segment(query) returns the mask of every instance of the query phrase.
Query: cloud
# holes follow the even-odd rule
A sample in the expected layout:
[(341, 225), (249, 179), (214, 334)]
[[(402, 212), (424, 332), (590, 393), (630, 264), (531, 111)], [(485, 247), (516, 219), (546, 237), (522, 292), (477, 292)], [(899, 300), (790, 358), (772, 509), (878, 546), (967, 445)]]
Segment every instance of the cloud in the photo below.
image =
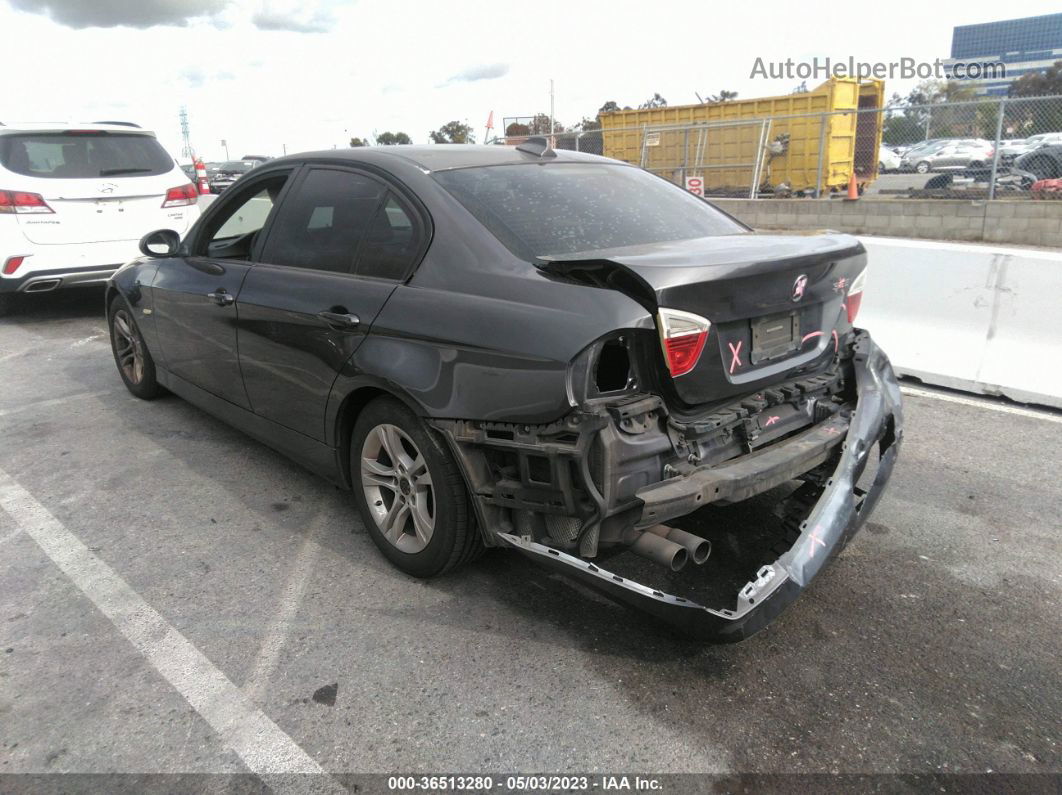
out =
[(251, 21), (257, 29), (267, 31), (282, 31), (304, 33), (321, 33), (328, 32), (334, 24), (334, 19), (328, 14), (324, 12), (318, 12), (308, 18), (303, 18), (293, 13), (264, 10), (253, 15)]
[(8, 0), (14, 9), (43, 15), (62, 25), (77, 29), (92, 27), (113, 27), (124, 26), (143, 29), (161, 25), (168, 26), (187, 26), (189, 19), (216, 15), (228, 5), (231, 0), (137, 0), (133, 3), (126, 0)]
[(467, 69), (452, 76), (440, 85), (448, 85), (461, 82), (470, 82), (500, 78), (508, 74), (510, 68), (508, 64), (497, 63), (475, 66)]
[(180, 71), (179, 78), (185, 82), (190, 88), (199, 88), (211, 80), (217, 81), (232, 80), (235, 78), (234, 73), (227, 71), (220, 71), (211, 73), (203, 70), (199, 67), (191, 66)]

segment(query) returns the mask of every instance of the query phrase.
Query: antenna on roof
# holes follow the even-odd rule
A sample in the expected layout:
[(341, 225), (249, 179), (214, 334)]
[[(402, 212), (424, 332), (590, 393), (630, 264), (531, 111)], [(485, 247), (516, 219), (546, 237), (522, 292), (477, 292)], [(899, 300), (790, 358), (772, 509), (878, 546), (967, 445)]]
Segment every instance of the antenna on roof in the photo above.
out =
[(524, 142), (516, 146), (517, 150), (543, 158), (556, 157), (556, 153), (550, 146), (548, 139), (544, 136), (531, 136)]

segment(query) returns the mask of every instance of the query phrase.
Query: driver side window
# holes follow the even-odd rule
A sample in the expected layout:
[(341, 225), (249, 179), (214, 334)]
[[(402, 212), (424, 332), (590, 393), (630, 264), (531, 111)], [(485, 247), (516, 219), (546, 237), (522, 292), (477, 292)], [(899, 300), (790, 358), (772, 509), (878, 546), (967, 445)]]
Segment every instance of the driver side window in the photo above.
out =
[(262, 181), (256, 181), (254, 186), (244, 190), (241, 196), (235, 198), (228, 207), (212, 220), (198, 240), (194, 254), (219, 259), (249, 260), (258, 234), (264, 226), (290, 174), (280, 174)]

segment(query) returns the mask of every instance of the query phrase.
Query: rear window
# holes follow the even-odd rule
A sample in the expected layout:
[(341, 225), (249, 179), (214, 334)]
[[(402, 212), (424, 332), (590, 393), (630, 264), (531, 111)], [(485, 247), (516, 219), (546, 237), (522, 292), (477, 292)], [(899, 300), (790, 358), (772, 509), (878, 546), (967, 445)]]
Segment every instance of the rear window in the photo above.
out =
[(578, 163), (555, 163), (479, 167), (437, 172), (434, 178), (516, 255), (528, 258), (747, 232), (743, 226), (678, 186), (631, 166)]
[(33, 177), (69, 179), (126, 176), (147, 176), (164, 174), (174, 168), (174, 162), (155, 138), (147, 135), (104, 132), (85, 133), (47, 133), (17, 134), (0, 136), (0, 165), (15, 173)]

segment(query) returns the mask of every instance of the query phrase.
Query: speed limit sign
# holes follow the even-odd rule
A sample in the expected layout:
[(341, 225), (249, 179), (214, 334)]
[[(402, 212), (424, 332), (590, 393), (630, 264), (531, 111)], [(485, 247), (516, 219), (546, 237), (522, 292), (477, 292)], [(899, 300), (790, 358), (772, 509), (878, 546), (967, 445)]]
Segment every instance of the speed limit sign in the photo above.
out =
[(685, 186), (687, 190), (695, 195), (703, 197), (704, 195), (704, 179), (700, 176), (685, 176)]

